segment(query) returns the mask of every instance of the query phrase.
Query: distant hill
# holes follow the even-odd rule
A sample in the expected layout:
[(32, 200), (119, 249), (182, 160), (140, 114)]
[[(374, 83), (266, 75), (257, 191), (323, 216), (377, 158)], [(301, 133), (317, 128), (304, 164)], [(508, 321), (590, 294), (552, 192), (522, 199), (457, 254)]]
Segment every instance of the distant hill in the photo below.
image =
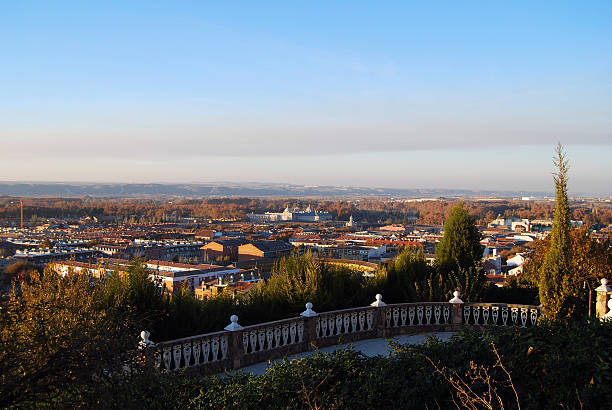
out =
[(109, 183), (37, 183), (15, 182), (0, 182), (0, 195), (13, 196), (33, 196), (44, 197), (48, 196), (75, 197), (91, 196), (96, 197), (158, 197), (162, 196), (185, 197), (313, 197), (322, 198), (379, 197), (414, 198), (463, 197), (519, 197), (527, 195), (540, 198), (552, 195), (545, 192), (532, 192), (448, 189), (403, 189), (358, 187), (313, 186), (282, 184), (248, 183), (241, 184), (235, 183), (187, 184), (131, 184)]

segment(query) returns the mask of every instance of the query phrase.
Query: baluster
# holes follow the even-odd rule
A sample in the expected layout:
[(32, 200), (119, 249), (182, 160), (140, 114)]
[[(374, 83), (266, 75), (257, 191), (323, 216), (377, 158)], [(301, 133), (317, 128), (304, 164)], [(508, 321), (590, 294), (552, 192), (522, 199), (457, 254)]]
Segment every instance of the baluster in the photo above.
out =
[(194, 359), (194, 366), (199, 366), (200, 362), (199, 360), (201, 351), (201, 348), (200, 341), (193, 343), (192, 351)]
[(333, 336), (335, 333), (334, 328), (335, 322), (334, 317), (330, 315), (328, 318), (328, 332), (329, 336)]
[(409, 325), (412, 326), (414, 325), (415, 313), (415, 309), (412, 305), (410, 308), (409, 306), (409, 311), (408, 316), (409, 314)]
[(366, 313), (367, 329), (368, 331), (373, 329), (373, 323), (374, 313), (372, 310), (368, 310)]
[(255, 353), (258, 349), (257, 348), (257, 332), (254, 330), (249, 332), (249, 337), (251, 348), (251, 353)]
[(263, 329), (258, 329), (257, 333), (258, 335), (259, 348), (258, 351), (264, 351), (265, 349), (265, 339), (266, 335), (265, 333), (265, 329), (261, 328)]
[[(275, 326), (274, 331), (275, 347), (280, 347), (281, 345), (281, 327), (279, 326)], [(318, 318), (317, 317), (316, 324), (316, 328), (317, 338), (319, 337), (320, 331), (320, 323)]]
[(227, 336), (223, 336), (220, 338), (221, 350), (221, 355), (222, 355), (221, 359), (223, 359), (223, 360), (227, 358), (228, 344), (228, 338)]
[(295, 344), (296, 342), (296, 323), (292, 321), (289, 327), (290, 333), (291, 344)]
[(426, 306), (425, 309), (426, 324), (429, 325), (431, 324), (432, 308), (431, 306)]
[(487, 307), (483, 307), (482, 310), (483, 315), (484, 325), (488, 325), (488, 321), (490, 313), (490, 310), (488, 306)]
[(434, 308), (434, 310), (435, 324), (438, 325), (440, 324), (441, 311), (441, 307), (437, 305)]
[(168, 372), (171, 368), (171, 347), (169, 346), (167, 347), (163, 347), (163, 351), (162, 355), (163, 361), (165, 367)]
[(286, 324), (282, 326), (282, 330), (283, 346), (285, 346), (288, 344), (289, 340), (289, 328)]
[(272, 327), (268, 327), (267, 329), (266, 327), (266, 334), (267, 350), (268, 350), (272, 349), (273, 345), (273, 329)]
[(358, 315), (359, 319), (359, 328), (361, 332), (365, 331), (366, 330), (365, 326), (366, 318), (366, 312), (364, 311), (360, 311)]
[(537, 309), (531, 309), (531, 325), (533, 326), (537, 323), (538, 311)]
[[(206, 339), (206, 340), (202, 342), (203, 356), (203, 363), (208, 363), (209, 361), (210, 347), (210, 339)], [(247, 350), (248, 346), (247, 344), (245, 347), (245, 354), (246, 352), (246, 348)]]
[(342, 314), (337, 314), (335, 319), (336, 331), (336, 335), (338, 335), (342, 334), (342, 330), (343, 316)]
[(513, 323), (514, 324), (516, 325), (518, 320), (518, 308), (511, 308), (511, 315)]
[(322, 337), (326, 337), (327, 335), (327, 319), (323, 318), (322, 320), (321, 318), (321, 325)]
[(182, 351), (180, 343), (179, 345), (174, 345), (173, 348), (174, 369), (175, 370), (179, 369), (181, 364), (181, 357)]
[(528, 312), (528, 308), (521, 308), (521, 320), (522, 326), (520, 327), (526, 327), (527, 321)]
[(450, 323), (449, 322), (450, 316), (450, 310), (449, 306), (444, 306), (443, 310), (444, 312), (444, 319), (446, 324)]
[(244, 333), (243, 331), (243, 343), (244, 353), (246, 354), (248, 353), (249, 343), (249, 333), (245, 331)]
[(399, 321), (399, 309), (398, 307), (394, 307), (392, 313), (393, 323), (393, 327), (398, 327)]
[(407, 307), (403, 306), (405, 307), (401, 307), (400, 311), (401, 321), (401, 327), (406, 326), (407, 314)]
[(417, 309), (417, 313), (418, 325), (422, 325), (423, 313), (423, 306), (418, 306)]
[(191, 355), (192, 350), (191, 346), (191, 342), (187, 342), (183, 344), (183, 355), (184, 359), (185, 367), (190, 367)]
[(391, 327), (391, 319), (392, 313), (390, 309), (388, 308), (386, 308), (385, 315), (386, 327), (389, 328)]
[(347, 334), (351, 331), (349, 329), (350, 321), (350, 313), (345, 313), (344, 316), (344, 333)]
[(477, 325), (479, 324), (480, 308), (479, 306), (473, 306), (473, 310), (474, 324)]
[(298, 322), (297, 327), (298, 342), (300, 343), (303, 342), (304, 323), (302, 322)]
[(216, 361), (218, 360), (219, 342), (219, 338), (217, 337), (213, 337), (211, 342), (212, 356), (212, 361)]
[(504, 326), (507, 326), (508, 312), (508, 307), (502, 307), (502, 321)]
[(492, 312), (493, 324), (497, 326), (498, 325), (499, 307), (497, 306), (493, 306), (492, 308)]
[(352, 312), (351, 315), (351, 321), (352, 331), (353, 333), (357, 332), (357, 325), (358, 317), (357, 312)]
[(469, 324), (470, 312), (470, 307), (468, 306), (464, 306), (464, 322), (465, 324)]

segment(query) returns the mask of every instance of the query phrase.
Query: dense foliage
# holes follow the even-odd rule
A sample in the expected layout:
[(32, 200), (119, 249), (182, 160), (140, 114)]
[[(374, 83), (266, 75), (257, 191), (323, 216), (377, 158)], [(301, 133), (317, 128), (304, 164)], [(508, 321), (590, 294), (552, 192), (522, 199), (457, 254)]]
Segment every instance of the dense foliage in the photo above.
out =
[(308, 358), (286, 361), (270, 366), (264, 375), (258, 376), (243, 373), (205, 377), (183, 374), (159, 375), (155, 377), (144, 375), (127, 386), (117, 386), (114, 395), (124, 408), (232, 408), (249, 409), (272, 408), (388, 409), (407, 408), (491, 408), (553, 409), (558, 408), (610, 408), (612, 404), (609, 387), (612, 382), (612, 353), (608, 347), (612, 331), (612, 325), (595, 322), (547, 322), (533, 328), (491, 328), (484, 332), (465, 330), (446, 343), (433, 339), (421, 345), (396, 345), (391, 356), (368, 357), (354, 350), (341, 350), (334, 353), (319, 353)]
[(94, 286), (85, 275), (62, 277), (49, 270), (42, 275), (33, 270), (28, 279), (21, 280), (19, 287), (14, 287), (8, 298), (0, 304), (0, 408), (16, 402), (27, 403), (31, 406), (33, 402), (59, 400), (63, 403), (82, 402), (86, 394), (112, 383), (111, 373), (121, 368), (120, 355), (134, 347), (134, 335), (139, 323), (133, 315), (118, 305), (105, 303), (105, 285)]

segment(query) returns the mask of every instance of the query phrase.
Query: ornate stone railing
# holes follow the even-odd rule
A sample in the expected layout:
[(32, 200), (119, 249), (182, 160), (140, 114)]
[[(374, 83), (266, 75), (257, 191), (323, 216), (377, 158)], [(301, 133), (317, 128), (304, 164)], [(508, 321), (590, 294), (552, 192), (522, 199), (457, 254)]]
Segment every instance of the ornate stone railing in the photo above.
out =
[(301, 344), (304, 339), (304, 318), (300, 317), (261, 324), (245, 327), (241, 330), (242, 336), (243, 355), (246, 355), (279, 349), (294, 345)]
[(339, 337), (345, 335), (366, 333), (375, 331), (375, 321), (376, 307), (374, 307), (348, 309), (331, 312), (326, 312), (316, 316), (315, 323), (316, 340), (332, 337)]
[(523, 327), (534, 326), (541, 315), (541, 309), (536, 306), (508, 304), (472, 303), (465, 303), (463, 307), (464, 324), (481, 325), (507, 326), (512, 325)]
[(430, 326), (451, 325), (451, 315), (453, 310), (451, 303), (441, 302), (433, 302), (429, 303), (410, 303), (387, 305), (385, 308), (385, 324), (388, 329), (410, 327)]
[(321, 313), (313, 312), (311, 303), (306, 303), (306, 310), (298, 317), (243, 327), (238, 324), (238, 317), (232, 315), (230, 324), (222, 331), (154, 344), (148, 338), (148, 332), (142, 331), (141, 347), (146, 348), (147, 354), (152, 353), (156, 364), (162, 371), (174, 371), (182, 369), (196, 369), (207, 372), (219, 371), (223, 369), (238, 369), (249, 365), (327, 346), (374, 338), (386, 338), (402, 334), (438, 331), (456, 331), (465, 326), (514, 326), (525, 327), (535, 325), (542, 313), (539, 306), (492, 303), (464, 303), (459, 297), (459, 292), (455, 292), (455, 297), (448, 302), (432, 302), (385, 304), (381, 295), (376, 295), (376, 301), (369, 306)]
[(185, 368), (207, 366), (211, 364), (216, 364), (226, 362), (228, 358), (228, 345), (231, 331), (223, 331), (202, 335), (196, 336), (165, 342), (160, 343), (154, 346), (156, 349), (156, 362), (163, 370), (172, 371)]

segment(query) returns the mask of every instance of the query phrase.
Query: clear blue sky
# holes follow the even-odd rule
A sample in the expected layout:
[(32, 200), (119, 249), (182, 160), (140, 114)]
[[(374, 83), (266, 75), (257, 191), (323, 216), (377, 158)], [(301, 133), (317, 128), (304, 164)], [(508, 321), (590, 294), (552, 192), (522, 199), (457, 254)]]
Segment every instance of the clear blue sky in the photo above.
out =
[(612, 2), (490, 2), (309, 2), (150, 1), (6, 1), (0, 3), (0, 139), (4, 149), (0, 169), (3, 180), (163, 182), (251, 181), (341, 185), (551, 190), (552, 152), (557, 140), (565, 145), (572, 164), (570, 191), (612, 194)]

